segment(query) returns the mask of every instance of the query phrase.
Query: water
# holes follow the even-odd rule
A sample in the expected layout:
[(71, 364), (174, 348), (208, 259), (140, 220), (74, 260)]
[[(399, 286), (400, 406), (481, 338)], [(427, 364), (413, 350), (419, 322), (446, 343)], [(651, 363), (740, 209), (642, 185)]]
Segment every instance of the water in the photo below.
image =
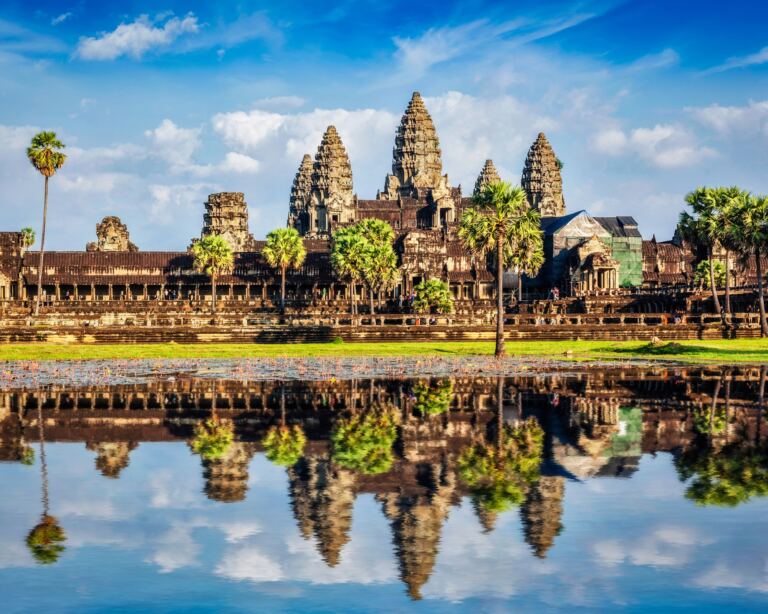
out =
[[(303, 381), (256, 380), (227, 364), (151, 369), (102, 364), (83, 385), (73, 385), (70, 371), (5, 367), (0, 416), (0, 589), (4, 612), (26, 612), (33, 608), (54, 612), (433, 611), (523, 610), (652, 611), (766, 611), (768, 599), (768, 460), (765, 419), (759, 400), (766, 369), (660, 369), (627, 367), (583, 372), (540, 372), (505, 378), (464, 374), (415, 380), (308, 375)], [(211, 416), (213, 405), (224, 429), (232, 419), (234, 439), (219, 457), (206, 460), (192, 450), (195, 426)], [(487, 465), (483, 450), (515, 450)], [(269, 433), (289, 433), (282, 448), (264, 441)]]

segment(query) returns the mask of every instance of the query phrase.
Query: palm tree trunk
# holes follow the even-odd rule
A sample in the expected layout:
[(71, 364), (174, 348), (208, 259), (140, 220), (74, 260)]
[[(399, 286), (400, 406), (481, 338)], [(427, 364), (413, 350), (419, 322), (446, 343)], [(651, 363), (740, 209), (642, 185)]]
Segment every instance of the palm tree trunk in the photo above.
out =
[(495, 357), (503, 357), (505, 353), (504, 336), (504, 317), (503, 294), (503, 248), (501, 240), (497, 240), (497, 307), (497, 317), (496, 338)]
[(285, 309), (285, 294), (286, 272), (286, 268), (283, 264), (281, 267), (281, 294), (280, 309), (282, 313)]
[(355, 289), (355, 285), (354, 281), (351, 281), (349, 286), (350, 292), (351, 310), (351, 314), (354, 315), (356, 314), (356, 302)]
[(216, 286), (216, 273), (211, 274), (212, 288), (212, 311), (215, 315), (216, 311), (216, 301), (217, 297)]
[(519, 270), (518, 273), (517, 277), (518, 293), (518, 302), (522, 302), (522, 274)]
[(729, 315), (731, 314), (731, 281), (730, 277), (731, 273), (730, 262), (730, 252), (726, 249), (726, 262), (725, 267), (726, 271), (725, 292), (725, 313)]
[(756, 267), (758, 287), (758, 300), (760, 315), (760, 321), (761, 337), (764, 337), (768, 335), (768, 322), (766, 319), (766, 311), (763, 286), (764, 284), (760, 250), (755, 248)]
[(371, 287), (368, 288), (369, 300), (369, 307), (371, 318), (373, 321), (374, 309), (374, 293)]
[(711, 243), (708, 247), (709, 264), (710, 280), (710, 285), (712, 293), (715, 311), (717, 315), (721, 315), (721, 308), (719, 300), (718, 295), (715, 276), (714, 266), (713, 251)]
[(500, 451), (503, 441), (503, 394), (504, 380), (503, 376), (497, 376), (497, 411), (496, 440), (497, 451)]
[(44, 201), (42, 225), (40, 251), (38, 263), (38, 280), (34, 316), (39, 316), (40, 301), (42, 290), (42, 283), (44, 260), (44, 254), (46, 231), (47, 212), (48, 204), (49, 181), (49, 177), (45, 175), (44, 184)]

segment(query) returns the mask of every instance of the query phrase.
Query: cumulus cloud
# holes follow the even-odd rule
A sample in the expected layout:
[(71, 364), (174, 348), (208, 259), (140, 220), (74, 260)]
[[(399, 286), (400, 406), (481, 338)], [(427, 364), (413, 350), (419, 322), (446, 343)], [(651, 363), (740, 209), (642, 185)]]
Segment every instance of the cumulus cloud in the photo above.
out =
[(151, 142), (157, 155), (174, 167), (182, 168), (189, 165), (195, 152), (200, 146), (200, 138), (201, 128), (184, 128), (177, 126), (171, 119), (164, 119), (157, 128), (145, 131), (145, 135)]
[(714, 149), (696, 144), (696, 138), (680, 125), (666, 124), (658, 124), (651, 128), (637, 128), (629, 132), (625, 132), (617, 128), (610, 128), (599, 131), (592, 139), (592, 148), (599, 153), (610, 156), (635, 155), (660, 168), (676, 168), (696, 165), (702, 161), (715, 155)]
[(759, 134), (768, 137), (768, 100), (761, 101), (751, 101), (745, 106), (724, 106), (715, 104), (704, 107), (690, 107), (686, 109), (694, 118), (704, 125), (722, 134), (738, 133), (743, 134)]
[(76, 57), (86, 60), (113, 60), (122, 56), (126, 56), (138, 59), (152, 49), (161, 49), (168, 46), (182, 35), (197, 33), (200, 27), (196, 16), (190, 13), (183, 18), (173, 17), (167, 18), (164, 23), (155, 24), (147, 15), (142, 15), (130, 23), (122, 23), (111, 32), (107, 32), (95, 37), (81, 37), (75, 52)]
[(681, 567), (687, 563), (697, 546), (710, 544), (712, 540), (698, 535), (692, 528), (677, 526), (661, 526), (654, 529), (639, 539), (627, 542), (619, 539), (600, 540), (595, 542), (591, 549), (598, 563), (607, 566), (616, 566), (626, 561), (638, 566), (669, 567)]
[(215, 569), (215, 574), (234, 580), (246, 580), (257, 583), (281, 581), (286, 577), (281, 564), (261, 552), (254, 546), (246, 546), (226, 553), (223, 559)]
[(162, 225), (172, 225), (174, 221), (182, 218), (187, 219), (193, 219), (197, 216), (201, 216), (202, 206), (208, 194), (222, 190), (217, 184), (203, 183), (179, 183), (175, 184), (153, 184), (148, 187), (150, 197), (149, 210), (149, 218), (152, 223)]

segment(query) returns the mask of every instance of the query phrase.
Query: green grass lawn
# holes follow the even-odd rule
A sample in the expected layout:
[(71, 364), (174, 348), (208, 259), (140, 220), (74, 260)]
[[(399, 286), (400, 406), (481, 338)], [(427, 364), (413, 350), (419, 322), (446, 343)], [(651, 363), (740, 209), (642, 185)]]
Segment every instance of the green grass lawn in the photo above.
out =
[[(389, 356), (488, 355), (493, 354), (493, 342), (430, 342), (290, 344), (141, 344), (105, 345), (83, 344), (8, 344), (0, 346), (0, 360), (134, 359), (139, 358), (227, 358)], [(737, 340), (685, 341), (653, 346), (646, 342), (576, 341), (509, 341), (506, 348), (510, 356), (580, 361), (591, 360), (654, 359), (700, 363), (768, 363), (768, 339), (741, 339)]]

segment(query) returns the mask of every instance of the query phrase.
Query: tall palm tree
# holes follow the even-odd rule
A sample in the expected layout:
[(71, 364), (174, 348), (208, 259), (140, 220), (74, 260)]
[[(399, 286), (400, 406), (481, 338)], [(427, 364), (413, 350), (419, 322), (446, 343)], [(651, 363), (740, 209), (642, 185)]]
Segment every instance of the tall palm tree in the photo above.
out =
[(194, 266), (196, 270), (203, 272), (210, 276), (212, 287), (212, 312), (216, 314), (216, 291), (217, 277), (221, 274), (229, 272), (234, 268), (234, 255), (230, 244), (224, 237), (217, 235), (209, 235), (194, 243), (191, 249), (194, 260)]
[(278, 228), (268, 233), (266, 244), (262, 250), (262, 255), (270, 266), (280, 269), (281, 277), (281, 285), (280, 308), (282, 312), (285, 307), (285, 294), (286, 272), (287, 268), (298, 268), (303, 264), (306, 257), (306, 250), (301, 237), (295, 228)]
[(694, 244), (706, 244), (710, 273), (710, 287), (716, 314), (722, 317), (722, 311), (718, 295), (713, 254), (715, 246), (721, 234), (719, 209), (716, 189), (700, 187), (687, 195), (685, 200), (692, 210), (693, 214), (686, 212), (681, 213), (678, 227), (681, 234), (684, 238)]
[(372, 315), (374, 311), (374, 294), (378, 295), (379, 304), (381, 304), (381, 291), (391, 286), (396, 282), (398, 275), (397, 258), (393, 246), (395, 234), (390, 224), (381, 220), (369, 218), (361, 221), (355, 226), (360, 234), (370, 243), (370, 251), (364, 263), (363, 278), (368, 288), (370, 309)]
[[(505, 354), (504, 335), (503, 272), (512, 254), (516, 252), (526, 237), (530, 238), (535, 228), (540, 227), (540, 217), (537, 211), (531, 209), (528, 205), (525, 193), (520, 187), (513, 187), (507, 182), (494, 182), (485, 186), (482, 192), (473, 199), (474, 204), (463, 213), (460, 223), (459, 235), (465, 247), (474, 253), (483, 255), (494, 254), (496, 264), (497, 310), (496, 344), (495, 355), (499, 358)], [(542, 249), (540, 245), (531, 251), (538, 252)]]
[(507, 263), (517, 271), (517, 286), (518, 300), (522, 302), (522, 276), (535, 277), (540, 270), (544, 263), (543, 240), (543, 232), (539, 222), (532, 224), (525, 224), (521, 225), (519, 234), (515, 243), (511, 245), (507, 255)]
[(339, 276), (349, 281), (350, 287), (351, 312), (354, 316), (357, 312), (356, 301), (356, 285), (364, 280), (364, 273), (366, 266), (366, 262), (370, 255), (371, 247), (370, 243), (355, 225), (337, 230), (332, 237), (331, 264)]
[(764, 275), (761, 257), (768, 249), (768, 196), (759, 196), (743, 195), (736, 205), (737, 210), (734, 217), (737, 221), (733, 231), (736, 236), (736, 244), (743, 260), (748, 260), (750, 256), (754, 256), (757, 276), (757, 290), (760, 318), (761, 336), (768, 336), (768, 325), (764, 295)]
[(36, 170), (44, 176), (44, 197), (40, 252), (38, 263), (38, 280), (34, 312), (37, 317), (39, 313), (40, 298), (42, 291), (42, 283), (48, 202), (49, 180), (64, 164), (67, 156), (60, 151), (65, 146), (57, 137), (55, 132), (44, 131), (35, 135), (32, 139), (31, 144), (27, 149), (27, 157)]
[(735, 186), (724, 188), (718, 188), (716, 192), (717, 196), (717, 211), (719, 222), (718, 242), (725, 250), (725, 313), (731, 315), (731, 276), (730, 255), (739, 250), (739, 234), (738, 229), (740, 221), (739, 217), (740, 211), (739, 203), (748, 197), (746, 192)]

